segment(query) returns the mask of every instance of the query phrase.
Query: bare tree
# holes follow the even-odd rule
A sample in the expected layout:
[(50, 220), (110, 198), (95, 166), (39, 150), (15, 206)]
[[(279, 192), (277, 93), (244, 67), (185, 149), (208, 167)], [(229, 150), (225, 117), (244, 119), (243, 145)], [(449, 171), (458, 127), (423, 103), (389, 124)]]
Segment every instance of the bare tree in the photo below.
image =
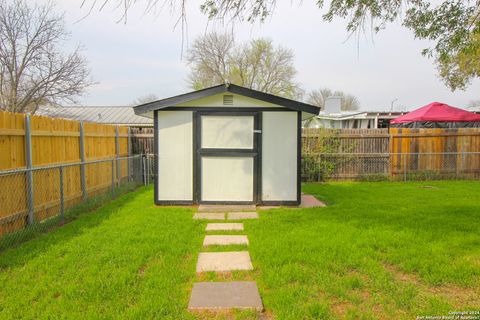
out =
[(64, 102), (75, 102), (75, 98), (83, 93), (86, 88), (92, 84), (89, 78), (89, 72), (86, 61), (80, 54), (80, 47), (78, 46), (69, 54), (62, 53), (62, 44), (70, 37), (64, 26), (64, 17), (54, 13), (55, 8), (53, 4), (37, 5), (31, 7), (23, 0), (0, 0), (0, 109), (17, 112), (35, 112), (39, 105), (46, 104), (58, 104)]
[(274, 47), (273, 41), (265, 39), (256, 39), (237, 46), (231, 34), (224, 34), (210, 33), (196, 39), (187, 53), (187, 61), (191, 68), (189, 79), (192, 88), (197, 90), (214, 85), (227, 82), (273, 94), (293, 98), (300, 98), (302, 91), (298, 84), (294, 82), (296, 71), (293, 65), (294, 57), (292, 50), (281, 47)]
[(196, 39), (187, 53), (186, 60), (191, 69), (189, 77), (189, 81), (193, 89), (197, 90), (221, 83), (232, 82), (231, 75), (231, 61), (233, 61), (233, 53), (235, 46), (232, 34), (224, 34), (210, 33)]
[(360, 108), (360, 104), (358, 98), (350, 94), (345, 93), (341, 91), (333, 91), (327, 88), (323, 88), (316, 90), (314, 90), (309, 93), (307, 101), (311, 104), (320, 107), (323, 111), (325, 108), (325, 100), (329, 97), (334, 96), (340, 96), (342, 101), (341, 106), (341, 110), (344, 111), (358, 110)]

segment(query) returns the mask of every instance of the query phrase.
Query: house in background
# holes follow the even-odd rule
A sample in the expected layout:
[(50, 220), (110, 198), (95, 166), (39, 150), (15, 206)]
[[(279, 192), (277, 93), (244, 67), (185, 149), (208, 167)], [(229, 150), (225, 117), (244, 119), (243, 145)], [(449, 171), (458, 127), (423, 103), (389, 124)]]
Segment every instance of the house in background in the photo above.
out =
[(357, 111), (341, 111), (341, 97), (329, 97), (325, 102), (325, 110), (322, 110), (317, 116), (304, 122), (304, 128), (318, 128), (341, 129), (365, 129), (388, 128), (391, 120), (408, 113), (407, 111), (401, 112)]
[(467, 108), (468, 111), (478, 114), (480, 114), (480, 105), (476, 106), (475, 106)]
[(367, 111), (343, 111), (336, 114), (326, 114), (322, 112), (317, 116), (313, 118), (304, 124), (304, 127), (309, 128), (321, 128), (344, 129), (365, 129), (388, 128), (390, 120), (394, 119), (400, 116), (409, 113), (407, 112), (389, 112)]

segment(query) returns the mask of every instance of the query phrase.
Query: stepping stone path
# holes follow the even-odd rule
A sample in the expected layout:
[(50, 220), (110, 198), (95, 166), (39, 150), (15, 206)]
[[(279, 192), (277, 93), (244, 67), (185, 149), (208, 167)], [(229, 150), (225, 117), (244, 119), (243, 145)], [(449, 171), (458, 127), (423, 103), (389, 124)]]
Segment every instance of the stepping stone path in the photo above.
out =
[(204, 239), (203, 246), (218, 245), (247, 245), (249, 244), (247, 236), (243, 235), (207, 235)]
[(322, 202), (314, 197), (314, 196), (306, 194), (302, 194), (301, 197), (301, 201), (300, 208), (304, 208), (321, 207), (325, 207), (326, 205)]
[(206, 231), (240, 231), (244, 230), (243, 225), (243, 223), (208, 223), (206, 227)]
[(228, 309), (232, 308), (243, 309), (254, 309), (258, 311), (263, 311), (263, 306), (256, 283), (251, 281), (245, 281), (243, 282), (199, 282), (194, 284), (188, 308), (191, 310), (197, 310)]
[(252, 211), (256, 211), (256, 206), (254, 205), (204, 205), (200, 205), (198, 208), (198, 212), (218, 212), (222, 213), (229, 212)]
[(239, 251), (235, 252), (206, 252), (200, 253), (198, 259), (196, 269), (197, 273), (203, 272), (214, 271), (223, 272), (227, 271), (244, 270), (252, 270), (253, 268), (250, 257), (249, 253), (246, 251)]
[[(263, 306), (256, 283), (251, 281), (233, 281), (229, 282), (200, 282), (194, 283), (188, 307), (189, 310), (204, 310), (213, 311), (231, 309), (247, 309), (261, 311), (263, 310)], [(196, 273), (207, 272), (221, 272), (239, 270), (253, 270), (250, 256), (248, 251), (232, 251), (230, 252), (203, 252), (199, 253), (196, 269)], [(256, 206), (199, 206), (199, 212), (194, 215), (193, 219), (218, 220), (225, 220), (225, 212), (228, 220), (258, 219), (258, 214), (254, 211)], [(203, 242), (203, 246), (218, 245), (248, 245), (249, 241), (247, 235), (206, 235)], [(240, 231), (244, 230), (243, 223), (208, 223), (205, 231)], [(246, 212), (243, 210), (250, 210)]]
[(211, 212), (209, 213), (196, 213), (193, 218), (194, 219), (198, 219), (215, 220), (225, 220), (225, 213), (215, 213)]
[(254, 219), (258, 219), (258, 213), (256, 212), (231, 212), (227, 214), (227, 220), (235, 220)]

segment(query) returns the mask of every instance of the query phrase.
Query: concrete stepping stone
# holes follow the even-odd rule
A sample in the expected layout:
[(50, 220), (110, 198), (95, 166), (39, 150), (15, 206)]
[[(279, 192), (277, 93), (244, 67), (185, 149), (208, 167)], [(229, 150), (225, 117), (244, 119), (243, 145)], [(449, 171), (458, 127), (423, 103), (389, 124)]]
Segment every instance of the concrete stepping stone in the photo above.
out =
[(257, 206), (253, 205), (199, 205), (198, 210), (198, 212), (229, 212), (248, 211), (255, 211)]
[(204, 213), (195, 213), (193, 217), (193, 219), (200, 220), (200, 219), (205, 220), (225, 220), (225, 215), (224, 213), (220, 213), (206, 212)]
[(258, 219), (258, 213), (256, 212), (229, 212), (227, 215), (227, 219), (230, 220), (235, 220), (254, 219)]
[(263, 311), (263, 305), (255, 282), (247, 281), (242, 281), (238, 282), (202, 282), (194, 283), (188, 307), (189, 310), (214, 310), (212, 311), (227, 309), (251, 309), (259, 311)]
[(248, 239), (246, 235), (208, 235), (204, 237), (203, 246), (220, 245), (248, 245), (249, 243)]
[(196, 272), (221, 271), (244, 270), (253, 270), (253, 268), (250, 257), (248, 251), (235, 251), (231, 252), (208, 252), (200, 253), (198, 259), (196, 267)]
[(306, 194), (302, 194), (301, 197), (301, 203), (299, 207), (302, 208), (322, 207), (326, 207), (326, 205), (321, 201), (314, 197), (314, 196)]
[(231, 231), (244, 230), (244, 228), (243, 223), (208, 223), (206, 227), (206, 231)]

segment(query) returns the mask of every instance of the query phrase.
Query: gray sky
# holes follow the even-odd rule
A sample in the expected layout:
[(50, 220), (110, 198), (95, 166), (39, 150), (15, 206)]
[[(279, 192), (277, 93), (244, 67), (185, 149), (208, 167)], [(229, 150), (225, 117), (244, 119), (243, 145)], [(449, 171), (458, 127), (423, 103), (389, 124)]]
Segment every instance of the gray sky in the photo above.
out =
[[(362, 35), (359, 41), (347, 38), (344, 21), (339, 20), (329, 23), (321, 21), (322, 10), (315, 7), (313, 0), (304, 0), (302, 4), (293, 4), (289, 1), (280, 1), (273, 16), (263, 24), (236, 24), (234, 31), (238, 41), (261, 37), (271, 38), (276, 45), (281, 45), (294, 50), (296, 67), (298, 71), (296, 80), (307, 90), (325, 87), (354, 94), (359, 98), (363, 110), (388, 110), (395, 98), (394, 110), (406, 109), (410, 110), (438, 100), (464, 109), (470, 100), (480, 99), (480, 80), (475, 80), (467, 90), (453, 93), (438, 79), (433, 61), (422, 56), (420, 52), (429, 43), (414, 39), (411, 32), (397, 24), (389, 25), (387, 29), (375, 35)], [(58, 3), (57, 8), (66, 12), (67, 27), (72, 33), (71, 45), (81, 42), (85, 48), (84, 53), (90, 64), (94, 80), (98, 82), (78, 103), (92, 105), (125, 105), (143, 95), (154, 94), (162, 98), (189, 91), (186, 79), (189, 70), (181, 58), (182, 40), (180, 25), (174, 30), (177, 15), (168, 9), (156, 13), (144, 15), (142, 4), (131, 9), (127, 24), (116, 23), (122, 13), (108, 6), (101, 12), (95, 11), (81, 21), (76, 22), (88, 12), (87, 8), (80, 9), (81, 0), (67, 0)], [(199, 35), (209, 30), (222, 30), (222, 26), (213, 26), (198, 10), (200, 2), (191, 1), (188, 8), (188, 36), (186, 45)]]

